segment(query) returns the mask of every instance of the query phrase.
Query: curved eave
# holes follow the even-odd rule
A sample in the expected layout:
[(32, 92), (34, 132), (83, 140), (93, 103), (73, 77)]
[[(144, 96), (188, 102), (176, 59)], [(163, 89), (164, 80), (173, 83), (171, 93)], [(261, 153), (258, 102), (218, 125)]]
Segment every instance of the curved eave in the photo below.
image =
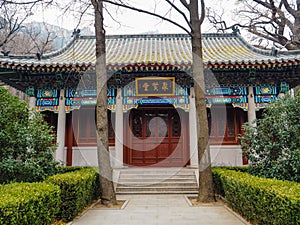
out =
[(265, 60), (259, 61), (247, 61), (227, 62), (210, 62), (210, 61), (206, 63), (206, 68), (213, 69), (277, 69), (291, 67), (299, 66), (300, 64), (300, 60), (296, 59), (292, 60), (271, 60), (263, 61)]
[(43, 72), (47, 73), (68, 72), (74, 72), (85, 71), (94, 67), (94, 66), (89, 63), (87, 64), (83, 63), (83, 64), (41, 64), (34, 63), (30, 64), (25, 64), (13, 62), (0, 62), (0, 68), (5, 69), (12, 70), (16, 70), (26, 72), (24, 71), (33, 72)]
[[(0, 62), (0, 68), (9, 70), (13, 70), (33, 72), (57, 73), (60, 72), (83, 72), (89, 70), (95, 70), (95, 65), (92, 63), (72, 64), (74, 63), (64, 64), (39, 64), (35, 63), (29, 64), (25, 64), (14, 62)], [(225, 70), (234, 69), (276, 69), (299, 66), (300, 64), (300, 60), (295, 59), (293, 60), (279, 60), (257, 61), (243, 61), (229, 62), (231, 61), (223, 62), (213, 62), (209, 61), (204, 63), (205, 68), (212, 69), (227, 69)], [(129, 71), (127, 72), (136, 71), (189, 71), (192, 67), (192, 62), (186, 63), (183, 62), (171, 64), (157, 63), (143, 63), (127, 64), (108, 64), (107, 67), (108, 71), (114, 72), (119, 71)]]

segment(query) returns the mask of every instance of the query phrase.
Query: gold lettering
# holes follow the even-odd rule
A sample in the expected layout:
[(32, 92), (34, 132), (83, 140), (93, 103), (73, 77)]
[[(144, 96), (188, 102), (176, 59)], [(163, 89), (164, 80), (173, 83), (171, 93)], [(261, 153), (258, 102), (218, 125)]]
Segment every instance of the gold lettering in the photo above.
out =
[(141, 86), (144, 88), (144, 91), (148, 91), (148, 89), (150, 85), (146, 82)]
[(162, 85), (162, 90), (166, 92), (168, 89), (168, 83), (167, 82), (163, 82)]
[(152, 83), (153, 89), (153, 90), (158, 92), (160, 90), (158, 89), (159, 83), (158, 82), (154, 82)]

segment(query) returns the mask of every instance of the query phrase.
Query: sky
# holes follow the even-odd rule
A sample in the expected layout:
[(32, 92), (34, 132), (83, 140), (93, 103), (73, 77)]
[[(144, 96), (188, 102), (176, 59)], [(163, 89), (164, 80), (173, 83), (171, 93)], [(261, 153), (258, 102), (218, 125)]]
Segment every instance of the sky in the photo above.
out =
[[(107, 4), (107, 11), (105, 15), (106, 34), (110, 35), (113, 34), (130, 34), (153, 33), (184, 33), (184, 31), (176, 26), (157, 18), (147, 15), (125, 9), (117, 8)], [(72, 30), (78, 25), (78, 19), (75, 19), (76, 15), (75, 13), (63, 13), (56, 9), (47, 7), (47, 9), (40, 9), (33, 14), (31, 20), (40, 22), (44, 21), (51, 24), (56, 25)], [(164, 0), (131, 0), (131, 1), (135, 7), (141, 7), (146, 8), (164, 15), (169, 11), (170, 7)], [(212, 7), (215, 9), (224, 10), (225, 15), (228, 20), (231, 20), (231, 11), (234, 7), (235, 0), (224, 1), (220, 0), (211, 0), (205, 1), (207, 7)], [(79, 28), (88, 27), (93, 31), (94, 30), (92, 17), (87, 15), (83, 18)], [(169, 16), (174, 20), (182, 25), (186, 24), (182, 16), (178, 14), (175, 10), (172, 10)], [(206, 19), (202, 28), (203, 32), (210, 32), (212, 27), (207, 24), (209, 23)], [(175, 2), (179, 2), (179, 0), (175, 0)]]

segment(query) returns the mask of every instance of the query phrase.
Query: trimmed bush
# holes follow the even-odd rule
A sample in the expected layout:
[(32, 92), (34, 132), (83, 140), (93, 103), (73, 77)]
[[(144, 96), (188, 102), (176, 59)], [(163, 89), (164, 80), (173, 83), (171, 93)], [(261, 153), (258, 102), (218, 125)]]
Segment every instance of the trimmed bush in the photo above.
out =
[(55, 217), (58, 212), (60, 203), (60, 192), (59, 187), (51, 184), (41, 183), (13, 183), (15, 184), (0, 185), (0, 225), (49, 225), (54, 221)]
[(300, 224), (300, 184), (296, 182), (284, 181), (279, 180), (262, 178), (256, 177), (244, 172), (239, 172), (222, 168), (213, 168), (214, 183), (216, 187), (216, 192), (224, 196), (233, 209), (237, 211), (247, 219), (256, 224), (271, 225), (285, 225)]
[(249, 168), (248, 166), (219, 166), (215, 168), (217, 168), (231, 170), (241, 172), (248, 172)]
[(61, 198), (62, 202), (60, 206), (60, 210), (57, 218), (66, 222), (71, 220), (79, 213), (90, 203), (99, 196), (99, 175), (95, 169), (91, 168), (83, 168), (83, 169), (70, 172), (62, 174), (58, 174), (50, 177), (45, 181), (59, 186), (61, 190)]
[(65, 173), (72, 172), (80, 170), (84, 168), (88, 168), (89, 167), (75, 166), (64, 166), (62, 167), (57, 167), (57, 174), (61, 174)]

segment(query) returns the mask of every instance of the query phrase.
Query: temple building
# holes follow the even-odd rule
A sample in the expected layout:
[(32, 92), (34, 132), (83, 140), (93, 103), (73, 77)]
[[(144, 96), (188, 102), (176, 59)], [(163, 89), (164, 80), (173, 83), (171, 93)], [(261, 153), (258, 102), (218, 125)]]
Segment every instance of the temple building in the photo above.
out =
[[(148, 34), (146, 35), (121, 35), (107, 36), (106, 43), (107, 81), (100, 85), (107, 86), (107, 108), (110, 152), (112, 166), (118, 168), (126, 166), (186, 167), (198, 167), (197, 144), (197, 125), (192, 65), (191, 38), (185, 34)], [(242, 165), (246, 163), (238, 138), (243, 132), (242, 125), (246, 122), (261, 116), (262, 112), (266, 105), (276, 101), (278, 97), (300, 84), (300, 51), (269, 51), (255, 48), (245, 41), (237, 32), (227, 34), (203, 34), (203, 58), (205, 70), (205, 89), (211, 151), (212, 165)], [(49, 54), (33, 56), (0, 56), (0, 80), (5, 83), (27, 94), (30, 98), (30, 107), (43, 113), (47, 121), (56, 129), (58, 146), (55, 157), (69, 165), (97, 165), (95, 121), (95, 106), (97, 98), (95, 67), (95, 36), (81, 36), (78, 32), (65, 47)]]

